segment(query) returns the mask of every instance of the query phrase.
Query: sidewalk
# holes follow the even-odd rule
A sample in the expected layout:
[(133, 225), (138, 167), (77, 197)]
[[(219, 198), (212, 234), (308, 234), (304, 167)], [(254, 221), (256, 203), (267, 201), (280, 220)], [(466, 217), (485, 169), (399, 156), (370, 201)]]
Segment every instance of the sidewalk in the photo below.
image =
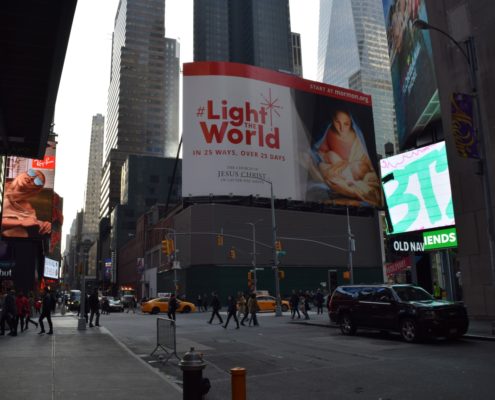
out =
[[(468, 332), (464, 336), (465, 338), (481, 340), (495, 340), (495, 321), (483, 320), (471, 320), (470, 318)], [(318, 315), (314, 312), (310, 312), (310, 320), (296, 319), (290, 322), (294, 323), (310, 325), (333, 328), (339, 328), (339, 326), (329, 321), (328, 313)]]
[(72, 316), (56, 316), (52, 318), (55, 335), (38, 335), (34, 326), (30, 325), (28, 331), (21, 333), (16, 337), (0, 336), (0, 398), (5, 399), (29, 400), (104, 399), (108, 400), (129, 398), (135, 400), (177, 400), (182, 399), (181, 389), (129, 351), (104, 328), (89, 328), (85, 331), (77, 331), (77, 319)]

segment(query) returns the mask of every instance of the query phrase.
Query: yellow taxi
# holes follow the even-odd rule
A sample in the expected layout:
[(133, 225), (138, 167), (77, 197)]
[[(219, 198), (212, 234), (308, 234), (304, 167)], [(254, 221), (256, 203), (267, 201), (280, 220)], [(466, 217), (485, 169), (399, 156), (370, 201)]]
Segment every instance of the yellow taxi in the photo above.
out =
[[(258, 295), (256, 296), (260, 311), (261, 312), (274, 312), (276, 307), (276, 298), (272, 296), (268, 295)], [(285, 300), (281, 300), (281, 308), (284, 313), (290, 309), (289, 304), (289, 302)]]
[[(161, 313), (168, 313), (168, 307), (169, 297), (164, 298), (157, 298), (150, 300), (146, 302), (141, 305), (141, 311), (144, 313), (156, 314)], [(192, 303), (184, 301), (177, 299), (178, 307), (177, 312), (183, 313), (196, 312), (196, 306)]]

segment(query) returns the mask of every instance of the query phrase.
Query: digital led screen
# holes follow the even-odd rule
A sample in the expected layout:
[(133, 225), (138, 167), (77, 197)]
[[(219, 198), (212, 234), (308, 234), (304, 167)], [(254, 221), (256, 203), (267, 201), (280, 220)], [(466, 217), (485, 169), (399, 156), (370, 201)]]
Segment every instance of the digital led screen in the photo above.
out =
[(55, 260), (45, 257), (44, 272), (43, 276), (49, 278), (54, 279), (58, 279), (59, 277), (59, 262)]
[(408, 138), (427, 126), (429, 122), (440, 117), (438, 92), (433, 60), (431, 40), (429, 31), (418, 29), (413, 26), (414, 20), (419, 19), (427, 21), (426, 5), (424, 0), (382, 0), (383, 4), (389, 49), (390, 63), (394, 97), (399, 145), (401, 149), (408, 142)]
[(455, 225), (453, 206), (445, 142), (440, 142), (435, 144), (417, 149), (387, 158), (380, 161), (383, 188), (391, 224), (388, 228), (388, 234), (396, 234), (439, 227)]
[(50, 237), (52, 228), (52, 205), (55, 170), (55, 142), (50, 141), (47, 145), (44, 158), (39, 160), (13, 156), (6, 157), (6, 173), (4, 189), (1, 230), (2, 237), (15, 238), (21, 238), (42, 239)]

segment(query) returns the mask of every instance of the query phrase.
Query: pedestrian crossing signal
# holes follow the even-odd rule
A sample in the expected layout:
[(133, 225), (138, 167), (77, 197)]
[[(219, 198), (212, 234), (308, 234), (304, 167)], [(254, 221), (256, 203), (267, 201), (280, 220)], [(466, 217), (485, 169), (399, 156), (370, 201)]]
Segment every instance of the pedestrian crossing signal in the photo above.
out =
[(229, 252), (229, 258), (233, 260), (236, 259), (236, 251), (234, 247), (232, 247)]
[(275, 250), (279, 252), (282, 251), (282, 246), (281, 241), (277, 240), (276, 242), (275, 240)]
[(281, 270), (278, 270), (278, 276), (280, 280), (283, 280), (285, 277), (285, 271)]

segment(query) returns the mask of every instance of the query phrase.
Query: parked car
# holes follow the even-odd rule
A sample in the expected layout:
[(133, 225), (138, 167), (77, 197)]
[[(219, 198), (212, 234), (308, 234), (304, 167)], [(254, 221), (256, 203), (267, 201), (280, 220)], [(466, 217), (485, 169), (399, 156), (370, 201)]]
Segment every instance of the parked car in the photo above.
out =
[(426, 337), (447, 337), (458, 338), (466, 333), (469, 325), (466, 309), (462, 304), (441, 300), (437, 300), (421, 287), (410, 285), (350, 285), (348, 286), (340, 286), (334, 291), (329, 304), (329, 316), (332, 321), (339, 324), (343, 334), (350, 335), (355, 334), (358, 328), (377, 329), (383, 331), (398, 331), (406, 342), (414, 342)]
[[(168, 307), (169, 297), (162, 298), (157, 298), (153, 299), (141, 304), (141, 311), (144, 313), (156, 314), (161, 312), (164, 313), (168, 312)], [(196, 306), (192, 303), (185, 301), (181, 300), (177, 300), (178, 304), (177, 312), (182, 313), (196, 312)]]
[[(276, 298), (272, 296), (268, 295), (257, 295), (256, 297), (260, 310), (260, 312), (273, 312), (275, 311), (276, 303)], [(285, 312), (289, 310), (289, 302), (286, 300), (281, 300), (281, 308), (283, 312)]]
[(123, 312), (124, 310), (124, 306), (120, 300), (110, 296), (107, 296), (108, 304), (108, 311), (111, 312)]

